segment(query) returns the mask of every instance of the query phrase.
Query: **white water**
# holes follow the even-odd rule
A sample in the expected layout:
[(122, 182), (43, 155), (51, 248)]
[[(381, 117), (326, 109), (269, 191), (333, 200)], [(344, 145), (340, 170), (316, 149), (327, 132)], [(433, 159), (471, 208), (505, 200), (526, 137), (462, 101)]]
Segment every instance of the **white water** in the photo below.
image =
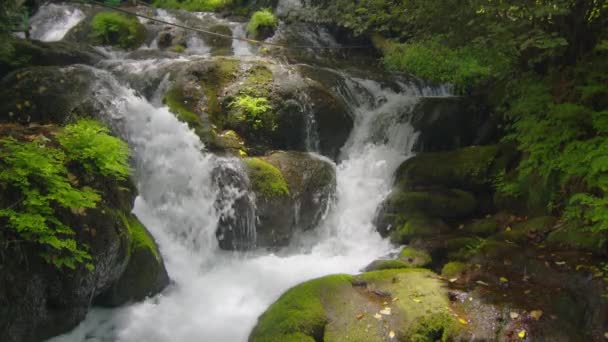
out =
[[(108, 71), (96, 71), (102, 85), (96, 97), (104, 101), (112, 116), (107, 118), (129, 142), (135, 159), (136, 180), (140, 195), (135, 202), (134, 212), (152, 233), (159, 244), (169, 274), (174, 284), (154, 298), (118, 309), (93, 309), (82, 324), (68, 334), (53, 338), (53, 342), (92, 341), (179, 342), (202, 341), (245, 341), (260, 314), (288, 288), (309, 279), (333, 273), (356, 273), (373, 260), (390, 252), (392, 247), (375, 232), (372, 220), (377, 207), (390, 190), (393, 172), (407, 156), (416, 138), (412, 128), (400, 118), (422, 95), (419, 90), (402, 85), (400, 90), (391, 90), (374, 81), (346, 77), (345, 87), (336, 90), (349, 102), (356, 126), (342, 152), (342, 160), (337, 167), (337, 195), (335, 207), (315, 233), (294, 242), (293, 246), (280, 254), (259, 251), (243, 254), (220, 251), (215, 234), (219, 215), (214, 205), (219, 191), (212, 182), (212, 171), (220, 164), (229, 165), (235, 162), (216, 157), (206, 152), (198, 137), (157, 101), (155, 106), (115, 80)], [(148, 62), (124, 61), (126, 69), (141, 67)], [(122, 69), (115, 66), (110, 69), (119, 73)]]
[(85, 14), (80, 10), (76, 8), (69, 7), (66, 5), (46, 4), (41, 6), (38, 12), (31, 18), (30, 23), (31, 28), (30, 33), (32, 39), (48, 42), (61, 40), (67, 32), (85, 18)]

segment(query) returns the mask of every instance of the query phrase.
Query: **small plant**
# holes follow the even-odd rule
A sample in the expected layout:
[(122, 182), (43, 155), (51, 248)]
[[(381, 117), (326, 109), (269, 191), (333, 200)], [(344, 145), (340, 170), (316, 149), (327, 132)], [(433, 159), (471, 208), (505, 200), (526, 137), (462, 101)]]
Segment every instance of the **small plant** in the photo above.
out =
[(277, 127), (275, 120), (275, 116), (270, 103), (266, 97), (254, 97), (247, 95), (242, 95), (230, 104), (231, 107), (235, 107), (239, 110), (238, 120), (246, 123), (255, 130), (263, 130), (274, 131)]
[(267, 29), (274, 30), (278, 24), (278, 18), (274, 15), (270, 9), (264, 9), (254, 12), (252, 16), (247, 27), (248, 33), (253, 37), (257, 37), (260, 33), (260, 29)]
[(100, 44), (115, 45), (124, 48), (134, 48), (140, 45), (145, 38), (145, 29), (136, 17), (129, 17), (118, 13), (108, 12), (101, 12), (94, 17), (91, 23), (92, 31), (91, 38)]

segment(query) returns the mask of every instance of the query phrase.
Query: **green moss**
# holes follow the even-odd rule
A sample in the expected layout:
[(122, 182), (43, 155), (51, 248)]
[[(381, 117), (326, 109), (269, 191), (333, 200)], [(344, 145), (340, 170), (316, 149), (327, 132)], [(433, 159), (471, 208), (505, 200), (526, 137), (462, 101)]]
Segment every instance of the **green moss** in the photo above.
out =
[(403, 189), (410, 189), (421, 186), (442, 186), (448, 188), (455, 188), (469, 190), (476, 190), (491, 185), (494, 179), (493, 175), (495, 171), (492, 166), (496, 159), (500, 150), (497, 145), (489, 146), (473, 146), (447, 152), (422, 153), (404, 162), (399, 168), (396, 174), (397, 184)]
[(464, 191), (454, 189), (452, 190), (432, 191), (401, 191), (397, 190), (393, 192), (386, 202), (386, 205), (391, 208), (391, 212), (413, 213), (421, 213), (431, 217), (452, 218), (469, 216), (477, 209), (477, 201), (473, 195)]
[(129, 234), (130, 246), (129, 251), (130, 255), (134, 250), (143, 249), (149, 249), (160, 263), (161, 258), (160, 254), (157, 248), (156, 244), (151, 236), (143, 225), (134, 215), (130, 214), (119, 213), (124, 225), (126, 226)]
[(449, 228), (441, 220), (418, 215), (414, 215), (406, 219), (405, 223), (392, 232), (390, 237), (392, 242), (397, 243), (406, 243), (415, 237), (430, 237), (439, 234)]
[(278, 18), (274, 15), (270, 9), (265, 9), (258, 11), (254, 12), (247, 26), (247, 30), (249, 34), (253, 37), (258, 37), (261, 29), (267, 29), (274, 30), (278, 24)]
[(365, 271), (374, 271), (391, 269), (408, 268), (413, 267), (408, 264), (408, 263), (401, 260), (375, 260), (369, 265), (365, 268)]
[(152, 4), (157, 8), (176, 9), (183, 9), (189, 11), (217, 11), (225, 8), (232, 4), (233, 0), (154, 0)]
[(225, 58), (216, 58), (214, 61), (214, 67), (203, 75), (202, 84), (207, 101), (207, 110), (213, 123), (221, 127), (223, 126), (223, 116), (224, 112), (218, 98), (221, 92), (226, 86), (228, 84), (235, 79), (238, 70), (239, 64), (237, 60)]
[(200, 117), (192, 111), (187, 106), (183, 98), (181, 93), (178, 88), (174, 87), (166, 93), (163, 99), (164, 103), (169, 107), (170, 111), (174, 113), (180, 121), (187, 123), (190, 128), (194, 130), (198, 134), (203, 131), (203, 127)]
[(399, 258), (408, 264), (409, 267), (423, 267), (428, 266), (432, 262), (432, 258), (427, 252), (422, 250), (410, 247), (406, 247), (399, 253)]
[(447, 241), (446, 246), (449, 260), (465, 260), (476, 254), (486, 241), (482, 239), (477, 237), (461, 237), (459, 238), (451, 239)]
[(450, 278), (457, 276), (464, 272), (468, 267), (465, 263), (459, 262), (449, 262), (443, 266), (441, 273), (443, 277)]
[(257, 323), (248, 340), (254, 342), (301, 341), (319, 341), (323, 339), (324, 329), (328, 321), (322, 298), (331, 295), (342, 288), (350, 288), (351, 277), (347, 275), (333, 275), (309, 281), (292, 288), (285, 293), (260, 316)]
[(91, 38), (97, 43), (118, 46), (122, 48), (135, 48), (142, 44), (145, 38), (145, 27), (133, 16), (126, 16), (119, 13), (111, 12), (100, 12), (91, 20), (91, 29), (92, 27)]
[(464, 230), (471, 233), (482, 236), (487, 236), (491, 235), (497, 231), (498, 227), (498, 223), (493, 217), (489, 217), (491, 218), (478, 219), (464, 226)]
[(248, 70), (246, 78), (244, 82), (245, 89), (245, 93), (254, 96), (268, 96), (269, 94), (268, 86), (273, 82), (274, 77), (272, 72), (269, 68), (262, 64), (256, 64)]
[(180, 53), (180, 54), (185, 52), (186, 49), (187, 48), (182, 45), (175, 45), (171, 47), (170, 48), (169, 50), (176, 53)]
[(279, 198), (289, 196), (290, 192), (286, 182), (280, 170), (268, 163), (258, 158), (249, 158), (244, 160), (245, 163), (249, 172), (249, 177), (255, 192), (263, 197), (268, 199), (273, 198)]

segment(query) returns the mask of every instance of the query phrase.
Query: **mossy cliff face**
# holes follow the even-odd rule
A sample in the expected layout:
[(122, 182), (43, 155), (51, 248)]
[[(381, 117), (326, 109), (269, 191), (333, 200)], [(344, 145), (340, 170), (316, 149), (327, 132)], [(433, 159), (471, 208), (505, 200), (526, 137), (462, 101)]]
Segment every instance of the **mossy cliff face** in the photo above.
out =
[[(0, 223), (0, 286), (0, 334), (4, 341), (39, 341), (65, 332), (76, 326), (85, 316), (93, 301), (99, 304), (115, 306), (156, 294), (168, 284), (168, 277), (153, 239), (131, 212), (136, 192), (131, 181), (112, 178), (73, 162), (66, 165), (68, 172), (67, 179), (73, 187), (95, 189), (101, 198), (94, 207), (69, 210), (56, 208), (54, 218), (72, 230), (75, 243), (85, 249), (91, 258), (85, 263), (76, 264), (74, 269), (56, 266), (42, 258), (40, 245), (15, 238), (14, 232), (6, 223), (4, 218)], [(0, 136), (13, 138), (21, 144), (34, 139), (45, 142), (49, 149), (57, 145), (56, 135), (64, 129), (55, 125), (35, 125), (27, 128), (16, 124), (1, 124)], [(10, 187), (0, 195), (0, 203), (4, 209), (15, 202), (15, 190)]]
[(390, 270), (365, 273), (359, 276), (339, 275), (328, 276), (303, 283), (287, 291), (260, 317), (249, 338), (250, 342), (277, 341), (385, 341), (389, 340), (406, 341), (423, 341), (448, 340), (457, 335), (460, 327), (455, 314), (450, 311), (447, 292), (440, 280), (430, 271), (417, 269)]

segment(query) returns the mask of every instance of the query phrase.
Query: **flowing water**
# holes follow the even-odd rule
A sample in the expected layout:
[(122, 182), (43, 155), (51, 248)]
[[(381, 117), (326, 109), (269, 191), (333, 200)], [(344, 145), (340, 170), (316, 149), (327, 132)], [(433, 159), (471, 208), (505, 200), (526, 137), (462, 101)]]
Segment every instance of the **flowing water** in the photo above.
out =
[[(351, 76), (342, 71), (330, 70), (342, 80), (331, 89), (347, 103), (356, 124), (336, 166), (337, 190), (335, 203), (314, 233), (305, 234), (284, 250), (274, 253), (258, 250), (241, 253), (220, 250), (215, 235), (219, 218), (236, 198), (247, 195), (236, 190), (221, 198), (222, 205), (216, 205), (220, 191), (213, 180), (213, 172), (219, 167), (226, 167), (242, 173), (240, 163), (235, 159), (218, 157), (208, 152), (195, 134), (162, 105), (159, 98), (168, 81), (167, 75), (160, 77), (155, 95), (147, 99), (130, 87), (135, 83), (123, 81), (128, 74), (143, 75), (162, 68), (164, 63), (180, 63), (194, 57), (190, 56), (172, 60), (131, 60), (122, 54), (108, 53), (108, 59), (94, 69), (97, 79), (96, 97), (104, 106), (108, 114), (104, 119), (128, 141), (133, 153), (135, 180), (140, 193), (135, 203), (134, 212), (151, 232), (157, 241), (173, 284), (161, 294), (145, 301), (115, 309), (92, 309), (86, 320), (70, 333), (56, 337), (51, 341), (164, 341), (245, 341), (260, 314), (288, 288), (306, 280), (333, 273), (357, 273), (371, 261), (392, 251), (391, 245), (377, 234), (372, 223), (376, 209), (391, 188), (393, 172), (409, 155), (417, 134), (407, 122), (407, 115), (420, 96), (445, 95), (445, 90), (422, 88), (406, 82), (393, 82), (390, 86), (379, 81)], [(77, 10), (67, 8), (55, 20), (55, 26), (45, 24), (48, 32), (59, 32), (59, 27), (70, 25)], [(250, 56), (255, 49), (242, 42), (232, 44), (235, 56)], [(48, 4), (39, 14), (41, 23), (58, 10)], [(308, 148), (314, 152), (318, 147), (316, 132), (309, 132)], [(235, 36), (243, 35), (243, 23), (230, 23)], [(315, 131), (316, 123), (309, 120), (308, 131)], [(201, 44), (196, 52), (209, 52)], [(52, 40), (64, 36), (57, 33)], [(153, 43), (146, 49), (156, 49)]]

